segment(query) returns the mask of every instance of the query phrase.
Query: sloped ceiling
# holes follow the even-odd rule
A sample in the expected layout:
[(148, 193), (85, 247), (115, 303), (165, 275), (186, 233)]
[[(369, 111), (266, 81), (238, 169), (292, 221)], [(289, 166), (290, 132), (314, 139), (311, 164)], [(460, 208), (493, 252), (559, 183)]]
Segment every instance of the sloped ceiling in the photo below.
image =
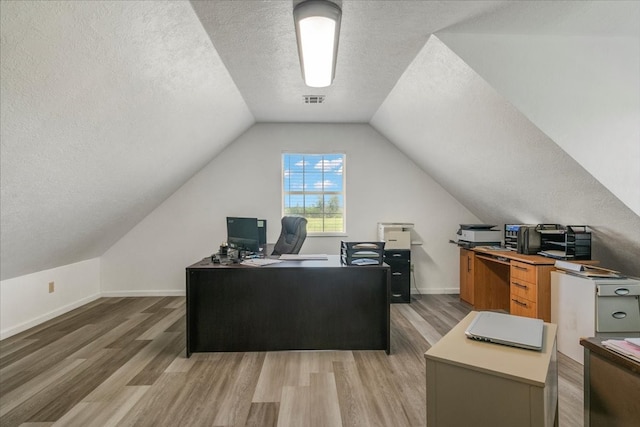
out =
[[(566, 139), (578, 122), (560, 132), (531, 111), (554, 102), (554, 98), (531, 98), (500, 86), (515, 79), (507, 74), (504, 81), (469, 54), (472, 37), (454, 42), (455, 50), (441, 41), (450, 34), (512, 34), (538, 31), (570, 37), (579, 34), (608, 35), (614, 27), (633, 34), (639, 21), (592, 18), (599, 15), (583, 5), (597, 2), (415, 1), (342, 1), (343, 17), (335, 84), (319, 93), (302, 85), (293, 29), (292, 8), (299, 0), (267, 1), (215, 1), (182, 2), (164, 1), (123, 1), (1, 2), (1, 165), (1, 279), (8, 278), (99, 256), (254, 122), (370, 122), (473, 212), (487, 222), (526, 221), (586, 222), (602, 232), (601, 241), (612, 239), (601, 251), (620, 266), (631, 260), (620, 252), (638, 249), (638, 215), (613, 196), (632, 201), (635, 193), (610, 174), (600, 175), (585, 161), (573, 161), (576, 133)], [(570, 212), (595, 210), (583, 199), (584, 188), (595, 191), (597, 208), (613, 212), (608, 216), (576, 216)], [(555, 165), (570, 173), (542, 177), (534, 165)], [(305, 107), (300, 98), (307, 94), (326, 94), (327, 103)], [(636, 9), (631, 2), (602, 2), (615, 9), (632, 14)], [(501, 159), (518, 157), (519, 164), (506, 169)], [(512, 179), (519, 167), (536, 177)], [(518, 181), (535, 197), (522, 196)], [(571, 76), (564, 75), (557, 85), (569, 84)], [(631, 170), (635, 166), (626, 161), (620, 169)], [(484, 191), (493, 191), (487, 199), (481, 198)], [(483, 110), (496, 112), (489, 118)]]
[[(424, 45), (431, 33), (505, 6), (504, 1), (340, 1), (343, 10), (338, 52), (336, 78), (329, 88), (309, 88), (304, 85), (299, 64), (292, 9), (301, 0), (267, 1), (203, 1), (193, 0), (192, 5), (239, 89), (258, 122), (368, 122), (406, 68)], [(326, 95), (325, 104), (303, 105), (303, 95)]]
[[(527, 3), (517, 9), (504, 8), (491, 15), (474, 18), (438, 33), (438, 37), (548, 136), (638, 215), (640, 208), (640, 1), (628, 2), (581, 2), (557, 5), (553, 2)], [(543, 25), (534, 27), (527, 22), (519, 22), (521, 16), (533, 17), (548, 16)], [(495, 22), (510, 24), (496, 27)]]
[(254, 119), (189, 4), (185, 2), (72, 2), (1, 1), (1, 7), (1, 208), (1, 272), (4, 279), (92, 258), (100, 255), (207, 163), (225, 146), (253, 123)]
[(486, 223), (497, 224), (511, 223), (588, 225), (593, 234), (593, 258), (612, 268), (640, 276), (638, 257), (640, 253), (640, 218), (634, 213), (494, 89), (436, 37), (432, 36), (427, 44), (409, 67), (370, 123), (394, 143), (467, 208)]

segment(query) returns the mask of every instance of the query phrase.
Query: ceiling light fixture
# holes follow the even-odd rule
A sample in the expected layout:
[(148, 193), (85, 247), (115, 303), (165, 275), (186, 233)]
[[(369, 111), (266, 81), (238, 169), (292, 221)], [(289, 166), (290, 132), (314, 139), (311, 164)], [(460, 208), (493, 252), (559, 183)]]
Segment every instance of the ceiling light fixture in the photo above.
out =
[(341, 9), (335, 4), (329, 1), (321, 0), (307, 0), (295, 6), (293, 11), (299, 54), (303, 77), (307, 86), (314, 87), (326, 87), (330, 85), (334, 78), (341, 18)]

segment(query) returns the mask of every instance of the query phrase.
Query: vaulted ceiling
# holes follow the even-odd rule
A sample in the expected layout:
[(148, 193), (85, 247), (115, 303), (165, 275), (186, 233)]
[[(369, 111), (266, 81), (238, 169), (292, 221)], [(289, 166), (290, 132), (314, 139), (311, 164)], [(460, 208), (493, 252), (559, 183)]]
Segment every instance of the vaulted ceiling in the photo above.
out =
[[(392, 89), (402, 74), (425, 44), (431, 34), (452, 25), (505, 6), (505, 2), (497, 1), (450, 2), (446, 1), (344, 1), (340, 3), (343, 11), (338, 53), (336, 78), (330, 87), (318, 89), (305, 86), (301, 75), (292, 14), (293, 5), (300, 1), (253, 2), (249, 1), (192, 1), (192, 6), (255, 118), (259, 122), (368, 122)], [(303, 105), (303, 95), (319, 94), (327, 96), (323, 105)]]
[[(462, 184), (445, 165), (457, 163), (452, 153), (472, 148), (424, 142), (424, 127), (427, 122), (446, 137), (436, 114), (424, 123), (419, 113), (435, 111), (428, 98), (439, 89), (464, 90), (464, 75), (511, 103), (524, 119), (522, 126), (533, 127), (553, 140), (560, 155), (568, 155), (574, 172), (582, 177), (573, 189), (586, 182), (598, 192), (597, 201), (614, 205), (623, 228), (639, 224), (640, 207), (639, 78), (640, 2), (436, 1), (341, 1), (343, 13), (336, 77), (333, 86), (321, 90), (306, 88), (301, 77), (292, 18), (293, 1), (211, 1), (182, 2), (165, 1), (32, 1), (0, 2), (1, 164), (1, 279), (5, 279), (99, 256), (255, 122), (371, 123), (476, 215), (488, 221), (515, 217), (516, 213), (494, 209)], [(640, 250), (637, 226), (622, 245), (627, 252)], [(302, 96), (324, 94), (327, 102), (319, 105), (304, 105)], [(610, 54), (594, 60), (590, 45)], [(614, 142), (602, 143), (604, 135), (616, 137)]]

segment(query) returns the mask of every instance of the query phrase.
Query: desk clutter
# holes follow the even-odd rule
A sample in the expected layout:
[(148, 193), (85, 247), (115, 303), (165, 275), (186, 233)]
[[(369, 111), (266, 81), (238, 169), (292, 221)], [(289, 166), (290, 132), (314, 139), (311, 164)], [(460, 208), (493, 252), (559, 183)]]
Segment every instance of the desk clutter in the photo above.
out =
[(613, 339), (603, 340), (602, 343), (603, 346), (622, 355), (635, 361), (640, 363), (640, 338), (625, 338), (623, 339)]
[(481, 246), (489, 246), (494, 250), (507, 250), (526, 255), (540, 255), (550, 258), (564, 260), (591, 260), (591, 233), (586, 225), (534, 224), (504, 224), (504, 235), (501, 230), (496, 229), (498, 225), (486, 224), (461, 224), (457, 232), (458, 240), (452, 242), (463, 248), (469, 249)]

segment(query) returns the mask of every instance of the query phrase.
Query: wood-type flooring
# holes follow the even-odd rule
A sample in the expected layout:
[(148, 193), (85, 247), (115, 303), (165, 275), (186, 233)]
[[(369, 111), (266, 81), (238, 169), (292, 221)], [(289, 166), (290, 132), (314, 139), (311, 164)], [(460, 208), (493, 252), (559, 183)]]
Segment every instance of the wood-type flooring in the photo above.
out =
[[(195, 353), (188, 360), (185, 356), (185, 297), (151, 297), (103, 298), (0, 342), (0, 423), (1, 427), (22, 426), (215, 426), (424, 426), (426, 422), (425, 362), (423, 353), (470, 311), (469, 306), (460, 302), (457, 295), (426, 295), (413, 298), (412, 304), (391, 305), (391, 355), (381, 351), (305, 351), (238, 353)], [(582, 426), (582, 366), (559, 353), (560, 426)]]

